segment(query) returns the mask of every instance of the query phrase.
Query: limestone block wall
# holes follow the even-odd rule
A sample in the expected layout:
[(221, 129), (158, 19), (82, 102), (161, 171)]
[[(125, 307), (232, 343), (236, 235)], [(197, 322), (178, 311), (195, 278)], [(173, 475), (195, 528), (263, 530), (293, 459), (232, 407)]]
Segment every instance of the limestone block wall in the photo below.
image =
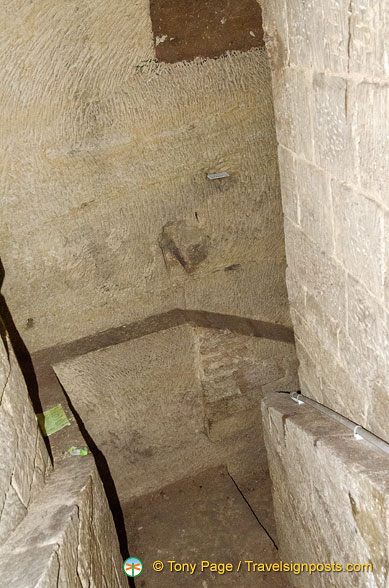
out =
[[(300, 406), (281, 393), (266, 396), (262, 404), (264, 433), (273, 485), (273, 497), (281, 561), (295, 563), (294, 571), (287, 575), (291, 588), (382, 588), (388, 587), (389, 543), (389, 489), (388, 456), (368, 443), (354, 439), (353, 433), (340, 424), (306, 405)], [(297, 564), (305, 563), (327, 564), (327, 569), (311, 573), (299, 570)], [(368, 565), (372, 567), (346, 569), (347, 564)]]
[[(285, 259), (270, 73), (264, 49), (253, 49), (245, 53), (231, 52), (217, 59), (198, 59), (189, 63), (164, 64), (156, 62), (148, 0), (117, 0), (112, 4), (102, 0), (38, 2), (12, 0), (1, 7), (0, 84), (0, 116), (2, 216), (0, 243), (5, 271), (4, 294), (18, 328), (31, 352), (177, 308), (205, 310), (250, 317), (274, 323), (290, 324), (284, 275)], [(208, 180), (207, 172), (227, 171), (230, 176), (222, 180)]]
[(363, 425), (389, 441), (388, 419), (389, 415), (388, 275), (388, 226), (389, 114), (388, 5), (384, 0), (367, 3), (360, 0), (312, 2), (265, 0), (264, 5), (264, 23), (271, 62), (286, 240), (288, 289), (300, 367), (299, 373), (303, 392)]
[(0, 322), (0, 444), (1, 448), (0, 487), (0, 580), (1, 586), (11, 586), (18, 588), (87, 587), (92, 585), (111, 587), (127, 586), (126, 578), (123, 572), (118, 540), (110, 509), (92, 456), (79, 458), (65, 457), (58, 460), (54, 471), (31, 404), (25, 382), (4, 326)]
[(118, 588), (128, 586), (127, 578), (123, 571), (123, 561), (120, 555), (118, 541), (105, 494), (92, 457), (75, 458), (69, 457), (54, 471), (45, 487), (32, 505), (23, 521), (0, 549), (0, 572), (2, 585), (17, 588), (85, 588), (92, 586), (100, 586), (104, 588)]
[(51, 469), (51, 464), (28, 394), (25, 382), (13, 351), (11, 343), (2, 323), (0, 321), (0, 331), (3, 335), (0, 339), (0, 445), (1, 449), (0, 486), (0, 546), (25, 517), (32, 502), (39, 494)]

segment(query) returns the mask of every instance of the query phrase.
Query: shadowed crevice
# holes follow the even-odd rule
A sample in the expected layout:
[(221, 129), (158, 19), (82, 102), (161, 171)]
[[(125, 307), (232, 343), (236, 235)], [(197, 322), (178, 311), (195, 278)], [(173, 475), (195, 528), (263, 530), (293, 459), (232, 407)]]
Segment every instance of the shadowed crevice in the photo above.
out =
[[(90, 435), (84, 423), (79, 414), (76, 410), (69, 396), (57, 378), (59, 386), (60, 386), (81, 433), (89, 449), (93, 455), (100, 478), (103, 484), (104, 489), (114, 522), (119, 542), (120, 551), (123, 561), (129, 557), (129, 552), (128, 543), (123, 514), (116, 488), (107, 460)], [(128, 583), (131, 588), (135, 588), (135, 583), (133, 578), (128, 578)]]

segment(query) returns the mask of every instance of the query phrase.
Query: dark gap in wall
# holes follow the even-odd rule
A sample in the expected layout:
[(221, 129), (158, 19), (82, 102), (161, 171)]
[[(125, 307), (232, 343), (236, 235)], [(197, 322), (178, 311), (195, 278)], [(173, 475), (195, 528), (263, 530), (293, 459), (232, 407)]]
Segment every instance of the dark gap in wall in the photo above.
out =
[(186, 60), (192, 60), (197, 57), (209, 57), (213, 58), (232, 50), (246, 51), (256, 47), (264, 47), (264, 41), (261, 8), (256, 0), (151, 0), (150, 5), (151, 18), (157, 59), (162, 62), (173, 63)]

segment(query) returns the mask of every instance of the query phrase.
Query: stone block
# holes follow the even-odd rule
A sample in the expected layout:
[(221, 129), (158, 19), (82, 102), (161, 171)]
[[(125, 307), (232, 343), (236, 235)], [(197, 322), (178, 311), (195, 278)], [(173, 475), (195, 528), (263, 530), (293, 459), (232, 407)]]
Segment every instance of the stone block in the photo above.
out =
[(10, 484), (7, 491), (0, 520), (0, 545), (4, 544), (14, 530), (22, 521), (26, 515), (27, 510), (15, 489), (13, 488), (12, 484)]
[[(359, 386), (350, 374), (348, 366), (342, 362), (334, 351), (325, 347), (320, 337), (320, 332), (316, 333), (309, 324), (297, 313), (293, 311), (297, 344), (298, 357), (300, 361), (299, 373), (302, 390), (307, 396), (311, 397), (338, 412), (357, 422), (364, 422), (366, 411), (366, 395), (362, 394)], [(301, 345), (303, 345), (305, 351), (300, 357)]]
[(297, 224), (299, 223), (299, 200), (296, 179), (295, 158), (293, 153), (281, 145), (278, 146), (278, 159), (279, 163), (282, 201), (284, 215)]
[(78, 566), (79, 544), (83, 539), (79, 534), (79, 530), (80, 526), (79, 521), (79, 511), (78, 508), (71, 518), (67, 523), (63, 538), (58, 551), (59, 567), (59, 573), (57, 583), (58, 588), (66, 588), (73, 586), (76, 588), (82, 588), (82, 585), (78, 575)]
[(15, 466), (12, 483), (26, 508), (29, 504), (36, 461), (37, 443), (37, 439), (40, 434), (35, 421), (32, 430), (29, 426), (30, 424), (29, 413), (31, 409), (29, 406), (24, 412), (25, 416), (22, 429), (18, 431), (19, 437)]
[(287, 258), (290, 274), (297, 283), (303, 284), (321, 306), (325, 314), (341, 324), (345, 322), (346, 301), (345, 296), (346, 289), (345, 272), (341, 265), (330, 257), (321, 252), (317, 245), (308, 239), (300, 229), (286, 219), (285, 224), (285, 231)]
[[(0, 474), (0, 534), (3, 540), (8, 536), (24, 517), (33, 492), (43, 484), (45, 475), (49, 467), (48, 454), (39, 433), (36, 418), (28, 394), (27, 387), (10, 342), (7, 336), (6, 340), (7, 348), (1, 339), (2, 348), (0, 355), (3, 366), (7, 375), (3, 383), (0, 407), (0, 444), (2, 451)], [(38, 463), (37, 459), (38, 435), (43, 445), (39, 445), (40, 457), (39, 465), (41, 476), (40, 482), (35, 475)], [(34, 475), (37, 481), (34, 486)]]
[(329, 351), (334, 357), (338, 357), (338, 332), (340, 328), (340, 323), (324, 312), (322, 306), (318, 300), (307, 291), (305, 308), (303, 316), (306, 322), (315, 334), (320, 342), (324, 349)]
[(354, 383), (355, 387), (358, 391), (361, 399), (364, 403), (365, 408), (363, 413), (355, 416), (359, 423), (377, 435), (387, 440), (389, 439), (387, 428), (387, 424), (389, 416), (388, 405), (386, 401), (389, 387), (389, 374), (387, 358), (369, 347), (365, 346), (362, 351), (354, 343), (345, 331), (341, 330), (339, 334), (339, 342), (340, 358), (342, 365), (346, 366)]
[(273, 93), (276, 122), (277, 137), (280, 144), (294, 152), (298, 155), (303, 155), (307, 160), (312, 160), (312, 135), (311, 105), (312, 85), (310, 75), (305, 71), (296, 69), (284, 68), (273, 72)]
[(17, 432), (10, 416), (1, 405), (0, 407), (0, 420), (1, 424), (0, 431), (0, 445), (2, 449), (2, 456), (1, 460), (2, 466), (0, 469), (0, 511), (4, 515), (3, 507), (10, 484), (15, 465), (18, 443), (18, 439)]
[(296, 175), (296, 182), (298, 194), (300, 215), (300, 225), (302, 229), (319, 247), (323, 251), (332, 256), (333, 250), (333, 215), (330, 188), (330, 180), (328, 175), (320, 169), (298, 158), (295, 165)]
[(287, 561), (337, 562), (344, 566), (349, 562), (372, 563), (372, 570), (359, 573), (336, 572), (305, 574), (290, 574), (289, 579), (296, 588), (323, 588), (330, 585), (341, 588), (380, 588), (385, 586), (388, 563), (388, 549), (389, 539), (388, 516), (389, 502), (388, 498), (389, 484), (386, 456), (371, 445), (354, 440), (353, 433), (339, 424), (309, 407), (303, 406), (298, 407), (288, 398), (280, 394), (265, 397), (262, 406), (264, 432), (272, 481), (280, 559)]
[(352, 103), (350, 87), (350, 82), (340, 77), (328, 76), (317, 72), (313, 78), (314, 112), (313, 132), (315, 147), (315, 162), (338, 179), (346, 181), (355, 181), (355, 168), (354, 164), (355, 152), (351, 132), (351, 121)]
[[(6, 579), (5, 585), (17, 588), (86, 588), (90, 586), (127, 587), (126, 577), (122, 571), (122, 562), (111, 514), (101, 481), (97, 473), (93, 457), (66, 458), (59, 463), (40, 494), (31, 504), (26, 515), (15, 530), (0, 547), (0, 571), (2, 580)], [(112, 585), (113, 565), (120, 571), (116, 578), (116, 583)], [(27, 573), (27, 563), (30, 568)]]
[(286, 5), (286, 0), (281, 0), (276, 4), (271, 0), (263, 0), (261, 3), (262, 7), (263, 21), (263, 25), (265, 33), (265, 40), (267, 49), (273, 69), (277, 69), (287, 65), (289, 57), (288, 36), (288, 29)]
[(290, 53), (290, 63), (296, 66), (310, 68), (321, 71), (325, 70), (342, 73), (347, 70), (348, 60), (349, 27), (348, 0), (327, 0), (325, 4), (319, 6), (315, 0), (309, 0), (305, 2), (292, 1), (287, 3), (288, 26)]
[(314, 399), (322, 404), (323, 399), (322, 392), (322, 384), (321, 379), (317, 372), (317, 367), (309, 353), (305, 348), (302, 342), (296, 337), (296, 350), (299, 361), (299, 372), (300, 389), (303, 394)]
[(383, 307), (378, 303), (376, 298), (358, 281), (348, 274), (347, 283), (348, 300), (347, 307), (348, 329), (349, 335), (354, 344), (363, 356), (367, 354), (367, 348), (373, 349), (378, 354), (383, 354), (387, 345), (386, 335), (387, 331), (386, 327), (387, 314)]
[[(97, 543), (98, 539), (93, 531), (93, 487), (91, 485), (84, 489), (84, 506), (79, 512), (79, 530), (80, 540), (78, 543), (78, 558), (77, 573), (83, 588), (89, 587), (91, 575), (93, 579), (93, 571), (92, 567), (93, 555), (97, 556)], [(96, 491), (101, 491), (99, 487)], [(101, 483), (99, 479), (97, 484)]]
[(361, 74), (367, 77), (383, 77), (389, 75), (389, 20), (388, 16), (389, 12), (387, 1), (383, 0), (376, 1), (372, 0), (360, 0), (350, 4), (350, 43), (349, 52), (350, 56), (349, 65), (350, 72)]
[(389, 182), (389, 153), (388, 146), (389, 124), (389, 84), (370, 83), (365, 82), (358, 85), (356, 91), (356, 117), (355, 142), (358, 150), (357, 154), (361, 185), (387, 206), (389, 205), (389, 199), (387, 187)]
[(225, 419), (213, 422), (211, 421), (208, 422), (208, 434), (211, 441), (215, 442), (220, 441), (243, 430), (261, 426), (260, 417), (260, 413), (259, 406), (248, 410), (236, 413)]
[(198, 338), (199, 362), (199, 371), (201, 383), (204, 392), (205, 408), (206, 415), (211, 422), (222, 420), (237, 413), (242, 414), (244, 410), (256, 406), (261, 391), (272, 389), (284, 384), (290, 386), (296, 381), (297, 371), (297, 365), (294, 346), (287, 343), (254, 337), (240, 335), (232, 332), (198, 328), (195, 332)]
[[(384, 268), (389, 267), (389, 213), (386, 212), (384, 216), (384, 258), (383, 262)], [(387, 310), (389, 307), (389, 272), (385, 272), (384, 279), (384, 305)]]
[(377, 297), (382, 298), (383, 292), (383, 260), (382, 256), (383, 230), (383, 211), (377, 203), (356, 192), (349, 186), (332, 181), (332, 195), (334, 211), (335, 244), (336, 256), (351, 274), (367, 286)]
[(287, 14), (288, 36), (290, 51), (290, 63), (299, 67), (322, 69), (323, 59), (323, 50), (322, 45), (318, 51), (315, 42), (323, 41), (323, 18), (318, 19), (314, 0), (309, 0), (306, 2), (287, 2)]
[(362, 393), (368, 394), (366, 421), (365, 427), (370, 431), (374, 432), (377, 436), (389, 442), (388, 426), (387, 425), (389, 417), (389, 377), (387, 371), (380, 371), (378, 379), (370, 381), (368, 386), (364, 387)]
[[(323, 5), (321, 16), (319, 18), (316, 12), (316, 24), (320, 20), (322, 21), (321, 30), (322, 36), (314, 36), (313, 43), (314, 61), (318, 66), (320, 57), (322, 53), (322, 69), (341, 74), (348, 71), (349, 63), (349, 54), (350, 16), (349, 12), (350, 4), (349, 0), (327, 0)], [(315, 6), (317, 10), (317, 4), (312, 2)]]
[(0, 548), (0, 566), (2, 582), (4, 582), (4, 586), (11, 586), (14, 588), (57, 588), (57, 583), (59, 571), (59, 563), (57, 553), (53, 549), (51, 545), (39, 547), (35, 546), (25, 550), (22, 558), (20, 554), (6, 553), (2, 553)]
[(29, 501), (30, 502), (36, 498), (39, 494), (52, 470), (52, 465), (50, 457), (48, 454), (46, 446), (39, 429), (38, 430), (34, 470)]
[(300, 282), (296, 281), (295, 277), (290, 268), (291, 267), (287, 267), (286, 272), (286, 280), (288, 293), (288, 297), (290, 305), (301, 314), (304, 314), (304, 312), (306, 301), (306, 290), (305, 285)]

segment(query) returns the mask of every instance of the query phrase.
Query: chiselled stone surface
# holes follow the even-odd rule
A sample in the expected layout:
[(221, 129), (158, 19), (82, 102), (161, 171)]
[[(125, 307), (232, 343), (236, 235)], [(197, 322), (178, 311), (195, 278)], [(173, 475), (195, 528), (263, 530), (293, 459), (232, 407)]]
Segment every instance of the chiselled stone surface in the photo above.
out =
[(287, 343), (252, 337), (246, 337), (227, 331), (221, 331), (197, 328), (195, 334), (198, 339), (199, 369), (200, 380), (204, 396), (205, 414), (210, 426), (214, 422), (231, 416), (236, 412), (243, 411), (258, 406), (259, 397), (266, 392), (278, 390), (298, 390), (298, 384), (296, 376), (297, 363), (294, 346)]
[(187, 273), (193, 273), (197, 268), (207, 257), (210, 238), (203, 229), (193, 224), (191, 225), (183, 221), (173, 222), (164, 225), (160, 239), (160, 246), (163, 253), (166, 265), (171, 264), (173, 259), (179, 263)]
[(367, 198), (363, 195), (356, 193), (348, 186), (333, 180), (331, 187), (334, 216), (335, 244), (335, 253), (349, 272), (359, 280), (366, 282), (377, 297), (381, 298), (383, 286), (382, 279), (383, 254), (382, 250), (383, 234), (383, 221), (384, 213), (380, 206), (373, 200)]
[(272, 57), (271, 61), (283, 206), (286, 218), (285, 224), (289, 295), (300, 363), (301, 386), (306, 393), (347, 415), (389, 441), (388, 428), (385, 424), (389, 370), (388, 331), (389, 292), (388, 287), (388, 176), (388, 42), (389, 7), (386, 0), (374, 2), (327, 0), (323, 2), (290, 0), (275, 4), (270, 0), (265, 0), (263, 10), (266, 41)]
[(350, 4), (349, 15), (349, 51), (350, 59), (349, 63), (350, 71), (361, 74), (365, 76), (375, 76), (380, 77), (389, 74), (389, 63), (388, 59), (389, 47), (389, 27), (388, 8), (386, 0), (381, 0), (378, 2), (364, 1), (360, 0)]
[[(155, 490), (211, 465), (226, 464), (237, 480), (259, 469), (266, 470), (266, 461), (261, 432), (259, 405), (262, 394), (272, 390), (298, 390), (296, 357), (293, 343), (264, 339), (221, 330), (182, 325), (56, 363), (54, 367), (57, 375), (94, 442), (107, 459), (120, 499), (126, 501), (133, 496)], [(132, 475), (135, 467), (137, 476)]]
[(336, 562), (345, 566), (349, 563), (371, 563), (374, 571), (356, 572), (341, 572), (289, 574), (291, 585), (297, 588), (359, 588), (384, 588), (388, 586), (389, 542), (389, 493), (388, 456), (364, 441), (355, 441), (352, 432), (333, 420), (306, 406), (297, 406), (290, 398), (283, 395), (270, 395), (262, 403), (264, 431), (273, 486), (273, 496), (281, 559), (285, 561), (306, 562)]
[(332, 72), (344, 71), (348, 66), (349, 18), (349, 0), (329, 0), (324, 4), (319, 5), (313, 0), (308, 0), (304, 2), (291, 2), (286, 0), (287, 11), (288, 41), (290, 49), (290, 61), (293, 65), (309, 67), (313, 67), (320, 71), (326, 69)]
[(0, 549), (0, 567), (1, 581), (6, 586), (17, 588), (86, 588), (90, 586), (97, 586), (117, 588), (127, 586), (127, 580), (122, 570), (122, 560), (110, 510), (92, 457), (75, 458), (67, 457), (57, 468), (38, 497), (31, 504), (27, 515)]
[(278, 68), (273, 71), (273, 92), (275, 113), (278, 124), (276, 125), (277, 137), (279, 143), (295, 152), (308, 158), (312, 157), (312, 150), (313, 146), (311, 121), (312, 81), (310, 76), (303, 70), (284, 68), (282, 69)]
[(334, 239), (333, 236), (333, 223), (332, 206), (330, 190), (330, 180), (329, 176), (315, 166), (299, 159), (295, 162), (295, 177), (298, 203), (299, 201), (300, 224), (304, 233), (317, 243), (320, 249), (325, 251), (330, 255), (332, 252)]
[[(376, 194), (378, 199), (387, 207), (389, 203), (387, 187), (389, 179), (389, 148), (388, 144), (389, 124), (389, 82), (387, 76), (382, 80), (386, 83), (375, 83), (365, 82), (358, 85), (356, 91), (356, 131), (357, 157), (361, 185), (372, 194)], [(387, 19), (389, 12), (389, 6), (387, 10)]]
[(7, 334), (4, 340), (0, 338), (0, 363), (2, 391), (0, 398), (0, 444), (2, 452), (0, 474), (0, 545), (17, 526), (25, 516), (32, 497), (40, 491), (51, 468), (50, 460), (42, 438), (30, 400), (25, 382)]
[(320, 73), (315, 73), (313, 79), (314, 124), (313, 129), (315, 156), (318, 165), (331, 172), (336, 177), (342, 180), (349, 181), (354, 179), (355, 173), (354, 159), (355, 155), (355, 144), (352, 139), (350, 110), (352, 110), (349, 94), (348, 81), (341, 77), (330, 77)]
[[(254, 47), (245, 52), (231, 51), (225, 56), (170, 64), (157, 61), (148, 0), (117, 0), (114, 11), (105, 0), (87, 0), (80, 6), (60, 0), (52, 11), (49, 1), (39, 0), (33, 7), (28, 0), (13, 0), (2, 9), (0, 128), (4, 143), (1, 185), (3, 200), (0, 242), (5, 273), (4, 294), (16, 324), (31, 352), (84, 337), (177, 308), (206, 310), (284, 324), (290, 324), (284, 279), (285, 261), (270, 74), (265, 49)], [(164, 227), (179, 222), (195, 227), (210, 239), (181, 263), (167, 264), (159, 242)], [(260, 43), (260, 8), (251, 0), (245, 2), (258, 17), (254, 27), (246, 32), (249, 47)], [(207, 174), (226, 171), (229, 176), (220, 180), (209, 180)], [(239, 7), (222, 1), (223, 10), (240, 14)], [(200, 3), (191, 1), (191, 13), (201, 17)], [(212, 11), (214, 2), (203, 3)]]
[(281, 186), (283, 198), (282, 199), (284, 215), (294, 222), (299, 223), (299, 204), (297, 187), (296, 182), (295, 159), (294, 153), (281, 145), (278, 146), (278, 154), (280, 177)]
[[(388, 184), (388, 37), (389, 7), (386, 0), (371, 2), (340, 0), (313, 1), (285, 0), (276, 3), (266, 0), (263, 8), (265, 35), (271, 58), (282, 195), (285, 221), (288, 291), (295, 334), (301, 387), (303, 393), (366, 427), (388, 441), (389, 372), (388, 331)], [(354, 440), (331, 422), (311, 410), (294, 406), (290, 400), (274, 397), (263, 402), (265, 437), (273, 480), (276, 517), (282, 558), (297, 561), (373, 562), (373, 574), (335, 574), (293, 575), (290, 580), (295, 587), (388, 587), (388, 497), (387, 458)]]

